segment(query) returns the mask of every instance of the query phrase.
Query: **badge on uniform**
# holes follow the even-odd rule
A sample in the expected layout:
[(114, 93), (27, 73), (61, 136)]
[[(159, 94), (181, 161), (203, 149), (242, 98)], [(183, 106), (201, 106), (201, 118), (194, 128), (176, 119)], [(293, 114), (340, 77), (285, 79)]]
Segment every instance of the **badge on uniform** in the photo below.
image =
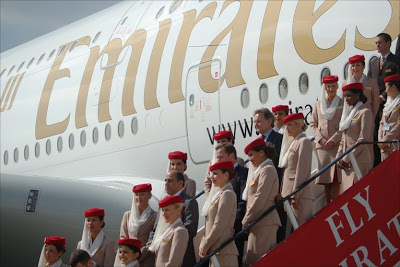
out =
[(358, 118), (353, 118), (352, 121), (358, 121)]
[(390, 129), (390, 125), (386, 124), (384, 125), (383, 126), (383, 130), (385, 131), (389, 131)]
[(169, 239), (164, 239), (161, 241), (165, 244), (167, 244), (169, 241)]
[(294, 149), (290, 149), (290, 153), (295, 153), (295, 150)]
[(372, 88), (368, 86), (365, 88), (368, 90), (372, 90)]
[(389, 69), (386, 69), (385, 72), (391, 72), (393, 70)]
[(210, 204), (212, 207), (215, 206), (216, 203), (215, 202), (211, 202), (211, 204)]
[(254, 179), (253, 182), (252, 180), (250, 184), (252, 187), (255, 183)]

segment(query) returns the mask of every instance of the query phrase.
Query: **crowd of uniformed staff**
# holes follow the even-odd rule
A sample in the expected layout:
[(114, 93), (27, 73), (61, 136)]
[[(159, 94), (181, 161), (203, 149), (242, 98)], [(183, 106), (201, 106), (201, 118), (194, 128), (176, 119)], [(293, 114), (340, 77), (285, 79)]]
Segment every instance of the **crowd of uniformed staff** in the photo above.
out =
[[(107, 238), (102, 230), (105, 226), (105, 211), (97, 207), (84, 211), (84, 223), (82, 237), (70, 258), (70, 266), (96, 266), (100, 267), (123, 266), (179, 266), (192, 267), (197, 263), (193, 240), (197, 233), (199, 214), (205, 217), (205, 231), (197, 251), (201, 260), (234, 235), (250, 224), (278, 201), (294, 192), (299, 185), (310, 179), (313, 143), (304, 133), (307, 127), (303, 113), (289, 113), (289, 106), (276, 104), (271, 110), (264, 108), (255, 110), (253, 116), (254, 128), (261, 136), (251, 142), (243, 149), (249, 161), (245, 168), (243, 159), (238, 158), (232, 131), (222, 131), (214, 135), (214, 148), (204, 181), (204, 190), (207, 197), (204, 206), (199, 208), (195, 197), (196, 183), (185, 174), (187, 166), (187, 154), (178, 150), (168, 153), (169, 163), (165, 180), (165, 194), (159, 202), (159, 211), (154, 210), (148, 205), (153, 193), (151, 184), (134, 185), (131, 209), (123, 214), (120, 230), (120, 238), (116, 248), (114, 241)], [(366, 58), (362, 55), (354, 55), (349, 58), (348, 74), (339, 91), (339, 78), (335, 74), (323, 77), (320, 97), (314, 106), (310, 122), (315, 144), (319, 171), (352, 146), (361, 141), (391, 141), (400, 139), (400, 57), (390, 52), (391, 38), (387, 33), (381, 33), (376, 38), (376, 45), (381, 57), (370, 63), (368, 74), (364, 73)], [(207, 265), (212, 266), (217, 262), (221, 266), (247, 266), (255, 262), (285, 238), (292, 230), (283, 207), (278, 207), (252, 227), (248, 232), (229, 244), (212, 257)], [(330, 202), (359, 180), (348, 154), (317, 179), (316, 183), (324, 185), (326, 202)], [(353, 152), (362, 176), (399, 148), (396, 144), (385, 143), (376, 145), (360, 145)], [(58, 236), (49, 236), (45, 238), (38, 266), (55, 267), (65, 267), (60, 258), (65, 252), (66, 238)], [(313, 193), (309, 185), (290, 197), (290, 205), (299, 226), (312, 217)]]

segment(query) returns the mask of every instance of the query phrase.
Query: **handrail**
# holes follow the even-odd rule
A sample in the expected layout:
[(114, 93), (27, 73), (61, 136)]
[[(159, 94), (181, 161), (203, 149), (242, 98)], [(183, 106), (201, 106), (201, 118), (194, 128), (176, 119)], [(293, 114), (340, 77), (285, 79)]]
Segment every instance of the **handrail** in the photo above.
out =
[(370, 142), (365, 141), (357, 143), (355, 145), (348, 149), (342, 154), (312, 177), (300, 185), (290, 194), (283, 198), (273, 206), (270, 207), (257, 218), (247, 226), (238, 233), (232, 237), (223, 242), (222, 244), (196, 264), (195, 267), (199, 267), (204, 264), (213, 256), (227, 245), (241, 236), (245, 233), (266, 216), (279, 206), (283, 205), (284, 202), (290, 199), (290, 198), (316, 179), (319, 176), (356, 148), (361, 145), (367, 144), (398, 143), (398, 140), (392, 140), (394, 141)]

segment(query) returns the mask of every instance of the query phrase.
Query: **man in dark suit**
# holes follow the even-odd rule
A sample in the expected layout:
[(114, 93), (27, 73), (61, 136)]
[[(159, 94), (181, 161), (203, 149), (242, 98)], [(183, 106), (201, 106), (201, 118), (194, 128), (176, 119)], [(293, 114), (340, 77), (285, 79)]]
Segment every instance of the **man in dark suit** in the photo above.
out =
[[(246, 212), (246, 201), (242, 199), (242, 195), (246, 185), (248, 172), (248, 168), (242, 166), (238, 163), (237, 158), (237, 153), (235, 147), (230, 143), (224, 143), (216, 146), (216, 157), (217, 161), (231, 161), (235, 167), (236, 177), (230, 181), (236, 194), (237, 198), (237, 208), (235, 221), (234, 225), (235, 235), (242, 230), (242, 221)], [(238, 257), (239, 267), (242, 266), (244, 250), (244, 243), (247, 237), (246, 235), (242, 235), (241, 237), (235, 240), (236, 245), (239, 253)]]
[[(374, 141), (377, 141), (377, 134), (382, 114), (383, 107), (386, 100), (386, 96), (384, 79), (391, 75), (400, 73), (400, 57), (391, 53), (390, 50), (392, 40), (391, 36), (385, 33), (381, 33), (377, 35), (375, 45), (376, 43), (377, 50), (380, 54), (380, 58), (376, 58), (370, 61), (369, 69), (367, 76), (371, 78), (377, 79), (380, 92), (380, 106), (379, 110), (375, 119), (375, 126)], [(378, 165), (381, 161), (380, 156), (380, 150), (378, 146), (374, 144), (374, 166)]]
[[(263, 108), (255, 111), (253, 115), (253, 121), (255, 129), (262, 137), (265, 141), (271, 143), (275, 147), (276, 155), (272, 160), (275, 167), (277, 171), (279, 180), (279, 192), (281, 192), (282, 181), (283, 173), (283, 169), (278, 167), (283, 135), (273, 130), (275, 118), (272, 112), (267, 108)], [(285, 239), (286, 229), (286, 225), (287, 217), (282, 205), (277, 209), (281, 222), (282, 226), (278, 229), (277, 238), (277, 243), (278, 243)], [(277, 201), (281, 199), (280, 193), (277, 197)]]
[(189, 234), (189, 241), (187, 249), (184, 257), (182, 267), (191, 267), (196, 264), (196, 260), (193, 242), (193, 240), (197, 233), (199, 214), (198, 204), (196, 200), (183, 192), (184, 184), (184, 175), (175, 170), (169, 172), (166, 176), (165, 181), (165, 189), (167, 194), (171, 196), (174, 195), (180, 195), (182, 198), (184, 206), (184, 210), (181, 218), (183, 223)]

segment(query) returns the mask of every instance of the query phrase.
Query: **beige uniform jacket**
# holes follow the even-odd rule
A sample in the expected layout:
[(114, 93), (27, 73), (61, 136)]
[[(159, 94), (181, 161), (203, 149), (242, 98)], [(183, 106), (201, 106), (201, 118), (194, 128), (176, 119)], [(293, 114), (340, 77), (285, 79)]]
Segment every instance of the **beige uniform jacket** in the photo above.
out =
[[(114, 241), (110, 240), (105, 235), (102, 243), (100, 247), (96, 252), (92, 259), (99, 267), (111, 267), (114, 265), (115, 257), (115, 250), (116, 250)], [(79, 241), (77, 246), (77, 250), (81, 248), (81, 241)]]
[(172, 228), (162, 241), (159, 249), (156, 253), (156, 267), (167, 267), (169, 266), (174, 267), (181, 267), (183, 260), (185, 254), (189, 239), (188, 230), (184, 227), (182, 222), (180, 222)]
[[(377, 80), (366, 76), (362, 83), (364, 88), (363, 94), (367, 97), (367, 101), (368, 102), (364, 103), (365, 107), (371, 110), (373, 114), (373, 118), (375, 119), (379, 109), (379, 94), (380, 96), (379, 88)], [(343, 86), (347, 85), (347, 81), (343, 81)]]
[[(206, 216), (205, 229), (205, 233), (201, 241), (200, 246), (207, 254), (211, 252), (221, 245), (223, 242), (232, 237), (234, 224), (236, 216), (237, 202), (237, 198), (235, 193), (231, 184), (229, 183), (226, 188), (217, 193), (218, 195), (216, 199), (211, 204), (208, 212)], [(223, 254), (238, 255), (238, 251), (234, 242), (231, 243), (216, 254)]]
[(120, 238), (133, 238), (138, 239), (142, 242), (142, 246), (145, 246), (148, 241), (149, 237), (150, 234), (153, 229), (155, 222), (157, 214), (155, 211), (151, 210), (151, 213), (148, 219), (144, 224), (139, 227), (138, 234), (137, 236), (133, 236), (129, 231), (129, 222), (131, 211), (129, 210), (124, 213), (120, 229)]
[[(341, 138), (342, 133), (339, 129), (339, 125), (343, 109), (343, 100), (341, 99), (339, 103), (335, 113), (332, 119), (328, 120), (324, 118), (321, 112), (321, 101), (317, 101), (314, 106), (310, 123), (311, 131), (312, 131), (316, 141), (316, 150), (318, 158), (318, 169), (320, 170), (330, 163), (335, 159)], [(332, 183), (334, 175), (334, 166), (328, 171), (324, 172), (321, 176), (317, 178), (317, 183)], [(332, 141), (335, 145), (329, 150), (324, 149), (319, 143), (319, 141), (324, 138), (328, 141)]]
[[(344, 130), (340, 143), (337, 155), (338, 156), (357, 143), (363, 141), (367, 141), (371, 139), (371, 123), (373, 123), (372, 113), (369, 109), (362, 105), (356, 112), (354, 116), (348, 129)], [(363, 145), (359, 145), (353, 152), (356, 159), (358, 163), (367, 164), (371, 164), (371, 157), (369, 152), (367, 146)], [(344, 162), (348, 163), (351, 161), (348, 154), (342, 158)]]
[[(295, 139), (291, 149), (290, 149), (287, 161), (287, 165), (284, 170), (282, 192), (282, 196), (285, 197), (291, 193), (300, 185), (306, 181), (310, 178), (311, 172), (312, 152), (313, 150), (311, 141), (305, 136), (303, 136), (298, 139)], [(310, 186), (307, 186), (294, 195), (292, 198), (299, 199), (314, 199), (314, 197)]]
[(185, 181), (184, 179), (185, 184), (184, 185), (184, 189), (183, 189), (186, 194), (192, 197), (195, 197), (196, 193), (196, 182), (188, 177), (185, 173), (184, 176)]
[[(386, 119), (383, 114), (380, 123), (378, 139), (380, 141), (391, 141), (395, 139), (400, 140), (400, 103), (396, 106), (395, 106), (390, 114), (387, 119)], [(386, 159), (393, 151), (394, 147), (391, 143), (390, 145), (385, 148), (385, 149), (382, 153), (382, 160)], [(384, 125), (388, 125), (389, 126), (389, 130), (384, 130)]]
[[(249, 183), (248, 191), (247, 195), (246, 212), (242, 222), (243, 225), (246, 225), (250, 223), (260, 216), (265, 211), (275, 204), (275, 198), (278, 193), (279, 183), (277, 172), (274, 166), (272, 161), (261, 168), (255, 177), (253, 177)], [(276, 209), (257, 223), (258, 226), (267, 225), (281, 225), (280, 219)]]

